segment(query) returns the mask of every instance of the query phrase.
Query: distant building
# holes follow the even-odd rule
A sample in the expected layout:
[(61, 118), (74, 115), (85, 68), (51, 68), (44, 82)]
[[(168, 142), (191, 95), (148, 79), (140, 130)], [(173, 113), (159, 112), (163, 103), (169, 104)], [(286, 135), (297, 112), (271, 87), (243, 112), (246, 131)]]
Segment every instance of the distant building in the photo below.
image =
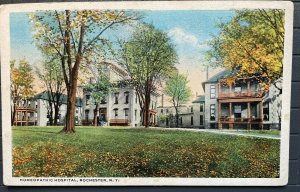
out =
[[(241, 78), (236, 80), (234, 84), (226, 84), (225, 79), (230, 75), (230, 71), (222, 71), (206, 81), (202, 83), (205, 93), (205, 128), (228, 128), (255, 129), (270, 128), (270, 106), (273, 106), (272, 111), (274, 111), (274, 106), (272, 101), (270, 104), (270, 97), (279, 97), (274, 95), (274, 91), (265, 92), (261, 91), (259, 82), (254, 78)], [(278, 120), (271, 122), (278, 124)], [(273, 98), (274, 100), (279, 101), (279, 98)], [(265, 97), (267, 94), (272, 96)]]
[[(192, 105), (182, 105), (178, 107), (178, 127), (185, 128), (204, 128), (204, 119), (205, 113), (204, 102), (204, 96), (198, 96), (197, 99), (192, 102)], [(158, 114), (158, 126), (161, 127), (177, 127), (176, 124), (176, 111), (174, 106), (161, 106), (157, 108)]]

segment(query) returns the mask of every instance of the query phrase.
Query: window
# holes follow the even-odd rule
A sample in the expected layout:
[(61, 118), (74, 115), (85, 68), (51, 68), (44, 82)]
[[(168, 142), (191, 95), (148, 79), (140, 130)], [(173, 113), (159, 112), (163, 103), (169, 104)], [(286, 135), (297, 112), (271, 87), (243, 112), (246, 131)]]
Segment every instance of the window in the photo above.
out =
[(204, 116), (202, 115), (200, 115), (200, 126), (203, 126), (204, 124)]
[(116, 93), (114, 94), (115, 100), (114, 104), (118, 104), (119, 93)]
[(152, 107), (150, 108), (154, 109), (154, 105), (152, 101)]
[(191, 126), (193, 126), (193, 116), (191, 116)]
[(118, 108), (114, 109), (114, 114), (116, 120), (118, 117), (118, 109), (116, 109)]
[(200, 112), (204, 112), (204, 104), (202, 102), (200, 105)]
[(125, 104), (128, 104), (129, 102), (129, 92), (126, 92), (124, 93), (125, 97)]
[(161, 109), (161, 113), (163, 114), (163, 109)]
[(263, 104), (263, 120), (265, 121), (269, 121), (269, 103), (267, 102)]
[(135, 121), (137, 118), (137, 110), (135, 110)]
[(106, 103), (106, 98), (102, 98), (100, 102), (100, 104), (106, 104), (107, 102)]
[(125, 119), (128, 119), (129, 113), (129, 109), (127, 108), (124, 109)]
[(183, 120), (181, 116), (180, 118), (180, 124), (182, 127), (183, 124)]
[(215, 114), (215, 104), (211, 104), (210, 107), (210, 119), (211, 121), (215, 121), (215, 117), (216, 119)]
[(135, 103), (139, 102), (138, 101), (138, 97), (136, 93), (135, 99)]
[(191, 107), (191, 114), (193, 111), (193, 107)]
[(237, 118), (241, 118), (242, 109), (241, 105), (235, 105), (234, 108), (234, 117)]
[(166, 113), (170, 112), (168, 111), (170, 110), (166, 109)]
[(89, 110), (85, 110), (85, 119), (88, 120)]
[(215, 85), (211, 85), (210, 88), (210, 98), (213, 99), (216, 97), (216, 86)]
[(86, 95), (86, 105), (89, 105), (90, 95)]
[(235, 87), (234, 90), (235, 93), (239, 93), (242, 92), (242, 88), (238, 86), (239, 87)]

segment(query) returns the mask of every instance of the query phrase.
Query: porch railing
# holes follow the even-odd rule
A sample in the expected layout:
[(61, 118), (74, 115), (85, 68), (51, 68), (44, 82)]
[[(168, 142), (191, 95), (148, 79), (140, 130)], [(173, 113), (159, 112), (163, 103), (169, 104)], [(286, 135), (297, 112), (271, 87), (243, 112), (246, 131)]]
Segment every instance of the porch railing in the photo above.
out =
[(218, 97), (221, 98), (232, 98), (247, 97), (258, 98), (262, 97), (263, 92), (262, 91), (250, 92), (233, 92), (229, 93), (221, 92), (220, 90)]
[(262, 119), (260, 118), (234, 118), (224, 117), (220, 117), (219, 119), (220, 123), (261, 123), (262, 121)]

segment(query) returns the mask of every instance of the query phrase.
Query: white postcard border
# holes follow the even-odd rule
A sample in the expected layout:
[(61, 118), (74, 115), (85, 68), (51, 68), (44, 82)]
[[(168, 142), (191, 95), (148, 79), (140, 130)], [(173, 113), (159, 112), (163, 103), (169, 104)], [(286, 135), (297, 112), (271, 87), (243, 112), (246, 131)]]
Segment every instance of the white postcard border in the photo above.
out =
[[(25, 186), (119, 186), (150, 186), (210, 186), (275, 186), (286, 185), (288, 181), (289, 140), (290, 126), (291, 77), (292, 61), (293, 8), (293, 3), (285, 1), (188, 1), (159, 1), (154, 2), (146, 1), (137, 1), (133, 2), (112, 2), (50, 3), (20, 4), (0, 6), (0, 25), (1, 33), (0, 37), (1, 47), (0, 51), (1, 63), (1, 81), (2, 115), (3, 170), (4, 185)], [(12, 177), (12, 131), (10, 123), (10, 72), (9, 66), (10, 54), (9, 14), (13, 12), (28, 12), (38, 10), (91, 9), (109, 9), (156, 10), (221, 10), (244, 9), (242, 8), (253, 9), (258, 8), (285, 9), (285, 29), (284, 52), (283, 79), (282, 112), (282, 123), (280, 153), (280, 178), (166, 178), (160, 177), (140, 178), (136, 177), (126, 178), (115, 177), (111, 178), (107, 177), (103, 178), (99, 177), (93, 178), (80, 178), (74, 177), (65, 178), (57, 177), (53, 178), (33, 177)], [(80, 181), (80, 179), (86, 179), (86, 181)]]

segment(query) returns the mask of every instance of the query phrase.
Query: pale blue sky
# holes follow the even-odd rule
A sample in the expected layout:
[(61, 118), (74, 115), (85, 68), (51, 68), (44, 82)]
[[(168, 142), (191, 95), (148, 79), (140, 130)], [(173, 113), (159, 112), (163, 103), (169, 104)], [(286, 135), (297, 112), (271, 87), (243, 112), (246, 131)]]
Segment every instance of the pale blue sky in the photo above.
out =
[[(223, 21), (228, 21), (234, 15), (234, 11), (225, 10), (227, 11), (203, 11), (205, 10), (185, 11), (178, 10), (176, 11), (140, 11), (144, 16), (143, 21), (152, 24), (157, 28), (165, 32), (170, 36), (171, 40), (175, 45), (179, 60), (177, 67), (179, 71), (188, 75), (189, 75), (190, 85), (194, 93), (202, 94), (203, 92), (199, 81), (205, 80), (205, 73), (202, 66), (202, 60), (203, 52), (208, 49), (204, 42), (211, 38), (211, 34), (217, 34), (218, 30), (216, 27), (216, 23)], [(12, 13), (10, 16), (10, 21), (11, 54), (12, 59), (17, 59), (25, 58), (34, 65), (38, 65), (41, 58), (39, 50), (35, 47), (31, 31), (30, 23), (26, 13)], [(199, 78), (200, 76), (204, 78)]]

